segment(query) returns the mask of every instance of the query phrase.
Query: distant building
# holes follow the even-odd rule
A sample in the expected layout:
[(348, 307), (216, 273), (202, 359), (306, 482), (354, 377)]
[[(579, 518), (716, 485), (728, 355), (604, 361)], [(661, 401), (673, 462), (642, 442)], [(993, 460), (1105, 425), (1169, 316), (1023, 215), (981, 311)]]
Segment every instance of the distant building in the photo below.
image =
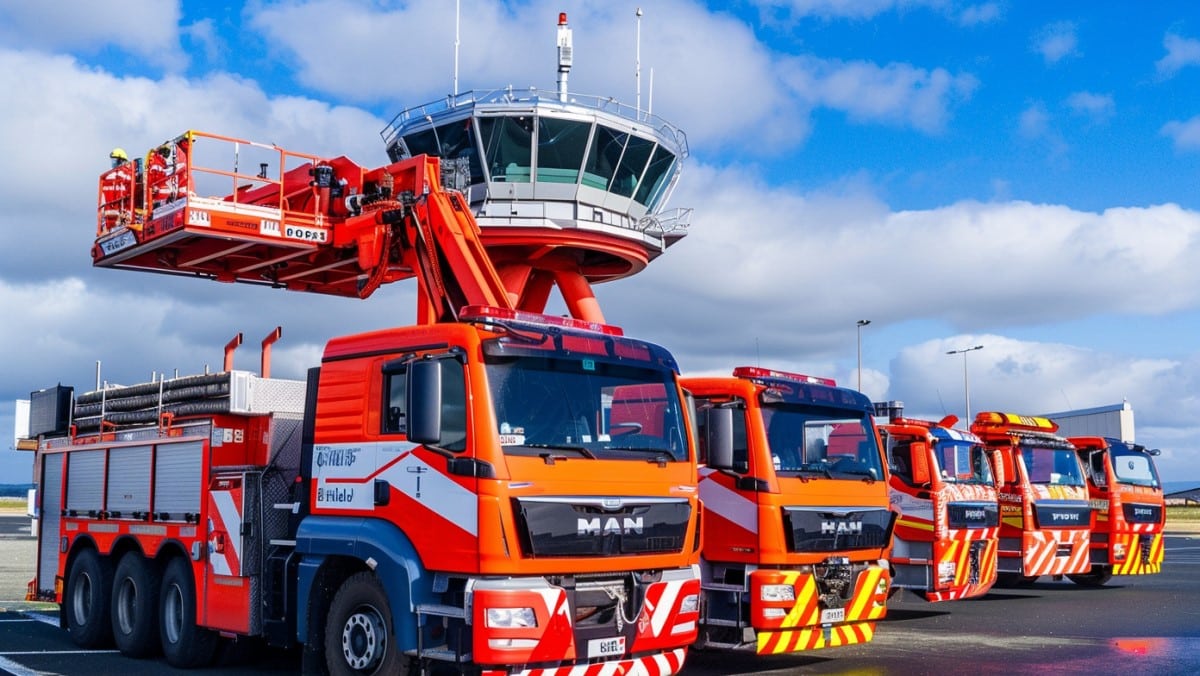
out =
[(1200, 505), (1200, 487), (1166, 494), (1164, 498), (1167, 505)]
[(1059, 425), (1058, 434), (1065, 437), (1084, 436), (1108, 437), (1131, 442), (1135, 440), (1134, 429), (1134, 412), (1128, 401), (1119, 404), (1060, 412), (1043, 414)]

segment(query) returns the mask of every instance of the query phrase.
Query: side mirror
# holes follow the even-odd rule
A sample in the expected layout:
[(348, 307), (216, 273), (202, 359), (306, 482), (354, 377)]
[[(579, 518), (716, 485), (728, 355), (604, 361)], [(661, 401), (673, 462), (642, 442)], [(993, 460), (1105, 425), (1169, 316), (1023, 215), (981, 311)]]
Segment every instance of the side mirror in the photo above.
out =
[(426, 360), (414, 361), (409, 367), (407, 376), (406, 415), (408, 440), (420, 444), (434, 444), (439, 442), (441, 437), (442, 387), (442, 371), (439, 360)]
[(715, 469), (730, 470), (734, 469), (733, 447), (733, 410), (728, 408), (711, 408), (706, 413), (705, 438), (707, 450), (707, 465)]
[(929, 448), (927, 442), (913, 442), (910, 447), (912, 464), (911, 468), (912, 476), (912, 480), (915, 485), (924, 485), (930, 483)]

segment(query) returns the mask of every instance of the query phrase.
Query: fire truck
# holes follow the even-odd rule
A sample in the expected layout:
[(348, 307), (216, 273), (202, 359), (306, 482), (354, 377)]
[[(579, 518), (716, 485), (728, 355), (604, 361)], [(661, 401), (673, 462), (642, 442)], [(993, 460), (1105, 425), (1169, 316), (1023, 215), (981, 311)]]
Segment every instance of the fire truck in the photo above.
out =
[(998, 556), (1000, 583), (1021, 585), (1032, 584), (1039, 576), (1048, 575), (1058, 578), (1089, 572), (1090, 512), (1084, 474), (1073, 443), (1057, 434), (1058, 425), (1047, 418), (1000, 412), (980, 412), (970, 428), (989, 450), (997, 482), (1000, 511), (1000, 538)]
[(836, 387), (834, 381), (756, 367), (737, 367), (729, 377), (684, 377), (684, 386), (695, 398), (702, 457), (700, 492), (703, 505), (702, 609), (699, 644), (708, 647), (776, 654), (863, 643), (872, 640), (876, 622), (885, 615), (890, 578), (886, 557), (895, 517), (889, 509), (885, 464), (869, 400), (857, 391)]
[[(260, 374), (234, 369), (232, 356), (241, 336), (227, 344), (224, 371), (76, 394), (70, 388), (51, 388), (33, 396), (41, 513), (35, 574), (28, 596), (60, 604), (60, 623), (81, 648), (114, 644), (128, 656), (162, 653), (173, 667), (207, 664), (219, 640), (259, 637), (276, 646), (302, 645), (304, 670), (348, 674), (391, 674), (434, 670), (489, 675), (595, 673), (675, 674), (697, 634), (700, 595), (697, 466), (675, 360), (667, 351), (606, 324), (519, 310), (493, 268), (462, 194), (442, 188), (439, 160), (422, 155), (368, 171), (344, 157), (325, 159), (227, 137), (190, 131), (152, 152), (166, 160), (166, 168), (126, 167), (138, 183), (116, 191), (102, 181), (94, 264), (361, 297), (380, 284), (417, 276), (421, 304), (416, 325), (332, 338), (305, 381), (270, 378), (268, 336)], [(243, 159), (206, 172), (198, 151), (223, 146)], [(277, 174), (246, 163), (245, 152), (256, 147), (276, 154)]]
[(1103, 586), (1114, 575), (1141, 575), (1160, 573), (1164, 556), (1163, 533), (1165, 522), (1165, 506), (1162, 487), (1153, 459), (1160, 451), (1111, 438), (1099, 437), (1071, 437), (1084, 468), (1092, 510), (1091, 521), (1090, 572), (1068, 576), (1072, 581), (1085, 586)]
[(937, 422), (903, 417), (901, 402), (877, 403), (876, 410), (887, 414), (889, 422), (881, 426), (890, 468), (889, 485), (893, 510), (898, 512), (890, 560), (895, 588), (912, 590), (932, 602), (970, 598), (984, 595), (996, 581), (999, 534), (999, 512), (997, 494), (986, 450), (975, 434), (954, 428), (958, 418), (950, 415)]

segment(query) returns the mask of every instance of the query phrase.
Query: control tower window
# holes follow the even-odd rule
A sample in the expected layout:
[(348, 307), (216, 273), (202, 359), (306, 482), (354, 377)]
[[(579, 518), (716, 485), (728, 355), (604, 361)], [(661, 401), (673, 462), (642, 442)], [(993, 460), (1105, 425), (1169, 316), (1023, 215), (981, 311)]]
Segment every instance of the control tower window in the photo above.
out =
[(533, 133), (533, 117), (480, 117), (479, 122), (480, 133), (484, 142), (485, 156), (492, 181), (527, 183), (531, 181), (531, 164)]
[(600, 189), (607, 189), (619, 163), (629, 135), (601, 126), (597, 126), (592, 145), (585, 163), (583, 184)]
[(451, 159), (466, 157), (470, 158), (471, 183), (483, 182), (482, 166), (478, 160), (470, 117), (446, 123), (433, 129), (428, 129), (404, 136), (404, 142), (413, 156), (423, 154)]
[(647, 171), (639, 185), (634, 199), (639, 203), (648, 206), (653, 207), (660, 197), (664, 185), (674, 164), (675, 158), (674, 154), (659, 145), (655, 149)]
[(628, 141), (626, 148), (614, 177), (609, 191), (627, 197), (632, 197), (649, 160), (655, 145), (653, 141), (639, 137), (631, 136)]
[(587, 145), (591, 124), (546, 117), (539, 117), (537, 167), (536, 180), (540, 182), (565, 183), (577, 183)]

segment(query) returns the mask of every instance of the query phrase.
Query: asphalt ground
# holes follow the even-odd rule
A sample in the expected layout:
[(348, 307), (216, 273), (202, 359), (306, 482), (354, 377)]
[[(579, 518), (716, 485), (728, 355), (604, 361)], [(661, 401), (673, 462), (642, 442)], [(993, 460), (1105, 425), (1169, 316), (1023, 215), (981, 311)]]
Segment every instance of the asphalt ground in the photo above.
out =
[[(691, 651), (682, 676), (821, 674), (885, 675), (898, 674), (1055, 674), (1190, 675), (1200, 673), (1200, 531), (1200, 524), (1168, 525), (1166, 564), (1159, 575), (1116, 578), (1102, 589), (1086, 589), (1067, 582), (1043, 580), (1027, 589), (994, 589), (983, 598), (931, 605), (908, 593), (891, 599), (887, 619), (879, 623), (872, 643), (762, 659), (753, 655)], [(132, 660), (114, 651), (80, 651), (57, 625), (57, 605), (24, 602), (26, 583), (32, 578), (36, 552), (27, 516), (0, 513), (0, 674), (19, 676), (61, 676), (188, 674), (193, 676), (296, 673), (300, 667), (297, 655), (244, 643), (239, 647), (227, 646), (217, 667), (188, 671), (174, 670), (161, 659)]]

